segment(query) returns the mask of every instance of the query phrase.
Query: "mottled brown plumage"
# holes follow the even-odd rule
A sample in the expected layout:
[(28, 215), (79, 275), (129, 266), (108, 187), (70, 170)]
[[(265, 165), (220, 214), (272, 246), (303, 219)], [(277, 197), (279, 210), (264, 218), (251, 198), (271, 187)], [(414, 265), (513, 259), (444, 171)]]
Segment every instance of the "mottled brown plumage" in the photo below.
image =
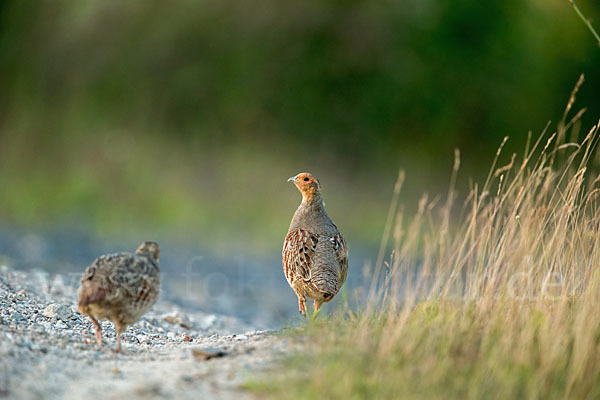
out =
[(146, 241), (140, 245), (135, 254), (127, 253), (118, 253), (100, 256), (86, 269), (82, 277), (79, 292), (79, 309), (82, 314), (88, 314), (96, 329), (96, 339), (99, 346), (102, 342), (102, 333), (98, 320), (107, 319), (114, 323), (117, 336), (117, 352), (121, 351), (120, 334), (137, 321), (146, 313), (157, 300), (160, 286), (159, 279), (159, 245), (154, 242)]
[(306, 297), (313, 299), (315, 312), (319, 310), (320, 305), (330, 301), (338, 292), (346, 279), (348, 271), (348, 251), (344, 239), (336, 226), (326, 213), (319, 181), (308, 173), (301, 173), (287, 180), (293, 182), (302, 194), (302, 202), (296, 211), (290, 225), (283, 245), (282, 258), (283, 267), (286, 278), (298, 298), (299, 310), (306, 317)]

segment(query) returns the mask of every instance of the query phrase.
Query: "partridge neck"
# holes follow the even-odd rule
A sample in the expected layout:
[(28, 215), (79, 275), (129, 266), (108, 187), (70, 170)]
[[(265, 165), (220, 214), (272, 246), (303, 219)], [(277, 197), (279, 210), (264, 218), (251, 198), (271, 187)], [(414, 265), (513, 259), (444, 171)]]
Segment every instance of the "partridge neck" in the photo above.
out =
[(322, 199), (321, 194), (317, 192), (318, 193), (302, 193), (302, 201), (301, 206), (309, 208), (324, 208), (324, 203)]

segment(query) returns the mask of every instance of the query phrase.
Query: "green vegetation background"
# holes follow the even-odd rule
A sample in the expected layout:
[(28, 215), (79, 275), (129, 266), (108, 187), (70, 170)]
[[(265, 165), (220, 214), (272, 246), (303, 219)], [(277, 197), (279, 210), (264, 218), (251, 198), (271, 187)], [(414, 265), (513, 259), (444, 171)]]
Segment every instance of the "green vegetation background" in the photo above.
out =
[[(577, 101), (590, 110), (588, 119), (600, 114), (600, 51), (594, 51), (593, 38), (565, 0), (486, 0), (325, 1), (305, 0), (247, 2), (226, 0), (176, 1), (12, 1), (0, 1), (0, 220), (1, 224), (30, 226), (85, 225), (98, 234), (119, 236), (165, 232), (178, 237), (226, 248), (233, 240), (261, 252), (277, 250), (300, 195), (285, 181), (291, 175), (308, 169), (321, 179), (331, 214), (351, 241), (372, 245), (378, 241), (398, 167), (407, 169), (406, 197), (444, 190), (455, 147), (462, 150), (462, 176), (481, 177), (503, 136), (511, 136), (506, 154), (524, 147), (528, 131), (541, 132), (550, 116), (561, 115), (569, 93), (581, 72), (587, 76)], [(588, 17), (600, 19), (600, 2), (582, 0), (578, 3)]]

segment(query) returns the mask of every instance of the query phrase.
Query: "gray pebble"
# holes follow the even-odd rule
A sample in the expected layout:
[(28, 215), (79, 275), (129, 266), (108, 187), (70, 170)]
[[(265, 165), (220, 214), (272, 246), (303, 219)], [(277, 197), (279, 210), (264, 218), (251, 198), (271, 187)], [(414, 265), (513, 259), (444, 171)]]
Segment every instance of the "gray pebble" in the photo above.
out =
[(43, 315), (48, 318), (56, 318), (65, 321), (70, 318), (72, 313), (70, 309), (63, 305), (54, 303), (47, 306), (43, 311)]

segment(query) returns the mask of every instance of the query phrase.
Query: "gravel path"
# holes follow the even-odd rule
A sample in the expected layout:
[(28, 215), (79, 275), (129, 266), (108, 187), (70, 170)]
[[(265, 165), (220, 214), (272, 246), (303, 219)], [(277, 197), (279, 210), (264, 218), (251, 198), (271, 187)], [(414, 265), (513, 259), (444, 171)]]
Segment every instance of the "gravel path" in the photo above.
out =
[(109, 322), (102, 323), (104, 344), (100, 348), (95, 344), (93, 327), (88, 318), (77, 313), (75, 288), (53, 284), (51, 292), (43, 274), (0, 267), (0, 398), (54, 399), (111, 398), (213, 398), (236, 399), (251, 398), (250, 394), (240, 390), (239, 386), (250, 374), (261, 370), (289, 351), (291, 343), (273, 331), (258, 331), (235, 318), (186, 310), (164, 300), (159, 301), (147, 315), (122, 335), (124, 354), (117, 354), (112, 351), (116, 344), (114, 329)]

